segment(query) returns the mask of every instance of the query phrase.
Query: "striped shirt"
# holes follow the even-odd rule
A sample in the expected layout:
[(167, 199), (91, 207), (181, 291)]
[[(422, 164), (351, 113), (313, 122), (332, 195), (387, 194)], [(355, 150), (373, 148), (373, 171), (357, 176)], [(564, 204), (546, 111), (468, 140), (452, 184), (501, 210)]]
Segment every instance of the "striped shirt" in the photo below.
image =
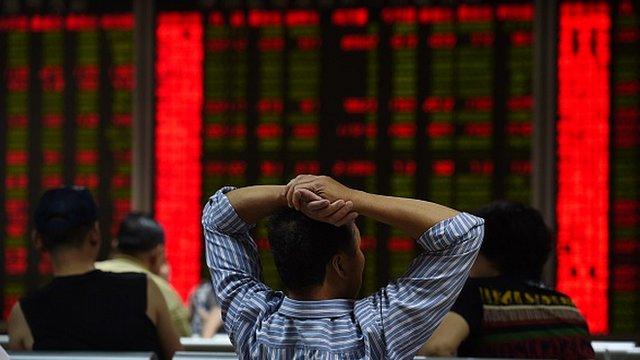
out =
[(207, 263), (211, 272), (213, 285), (221, 307), (225, 327), (240, 359), (411, 359), (432, 333), (453, 304), (464, 283), (481, 245), (484, 228), (482, 219), (463, 213), (438, 223), (423, 234), (417, 241), (423, 251), (416, 257), (404, 275), (368, 297), (358, 300), (337, 299), (317, 301), (297, 301), (289, 298), (282, 292), (273, 290), (260, 281), (261, 267), (256, 244), (250, 234), (252, 226), (241, 219), (224, 194), (234, 188), (225, 187), (212, 196), (205, 207), (202, 220), (205, 234)]

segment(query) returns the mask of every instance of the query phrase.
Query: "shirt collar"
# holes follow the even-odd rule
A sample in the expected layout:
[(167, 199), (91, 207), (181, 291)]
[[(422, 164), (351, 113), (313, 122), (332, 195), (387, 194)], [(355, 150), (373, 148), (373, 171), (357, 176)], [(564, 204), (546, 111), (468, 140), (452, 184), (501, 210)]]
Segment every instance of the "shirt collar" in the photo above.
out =
[(114, 255), (112, 260), (123, 262), (140, 269), (142, 271), (146, 272), (150, 272), (149, 270), (145, 268), (139, 260), (132, 256), (127, 255), (125, 254), (119, 253), (115, 255)]
[(315, 301), (300, 301), (285, 297), (278, 311), (280, 314), (291, 317), (302, 318), (334, 318), (350, 314), (353, 310), (355, 300), (341, 299), (335, 299)]

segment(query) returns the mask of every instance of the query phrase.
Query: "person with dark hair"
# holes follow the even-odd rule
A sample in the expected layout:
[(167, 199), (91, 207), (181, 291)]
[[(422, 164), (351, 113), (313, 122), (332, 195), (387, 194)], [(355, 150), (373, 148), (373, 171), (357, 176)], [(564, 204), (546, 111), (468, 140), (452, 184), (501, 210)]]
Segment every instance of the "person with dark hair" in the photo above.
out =
[(452, 356), (473, 357), (583, 359), (594, 358), (586, 322), (570, 298), (566, 295), (546, 287), (541, 281), (544, 267), (552, 247), (552, 236), (541, 215), (537, 210), (519, 203), (503, 201), (496, 201), (478, 210), (477, 215), (485, 220), (485, 238), (478, 257), (471, 270), (471, 276), (451, 310), (445, 317), (442, 323), (420, 351), (422, 355)]
[(222, 330), (222, 324), (221, 309), (217, 301), (211, 282), (207, 279), (192, 291), (189, 297), (189, 311), (191, 319), (191, 329), (194, 337), (211, 338), (217, 333)]
[[(206, 242), (206, 253), (215, 292), (221, 306), (225, 329), (241, 359), (267, 358), (272, 359), (407, 359), (412, 358), (449, 309), (463, 285), (482, 242), (483, 222), (480, 218), (426, 201), (371, 194), (351, 189), (326, 176), (300, 175), (285, 186), (254, 186), (237, 189), (226, 187), (215, 193), (205, 206), (202, 220)], [(360, 247), (360, 233), (353, 220), (360, 214), (397, 227), (416, 239), (420, 252), (404, 275), (368, 297), (355, 301), (361, 286), (365, 259)], [(271, 290), (261, 280), (261, 269), (256, 243), (249, 233), (254, 223), (269, 216), (268, 239), (285, 292)]]
[(165, 249), (165, 233), (161, 225), (148, 215), (140, 212), (132, 212), (125, 217), (120, 226), (115, 243), (116, 252), (111, 259), (95, 263), (96, 268), (103, 271), (112, 272), (126, 272), (145, 273), (149, 279), (153, 281), (160, 290), (168, 307), (175, 328), (180, 336), (190, 336), (189, 315), (187, 310), (182, 301), (180, 296), (170, 283), (160, 276), (161, 270), (166, 262)]
[(35, 226), (34, 240), (37, 247), (51, 254), (54, 278), (48, 285), (22, 298), (12, 309), (8, 324), (9, 338), (9, 348), (13, 350), (76, 350), (99, 351), (156, 351), (162, 358), (169, 359), (181, 346), (170, 319), (166, 305), (157, 286), (143, 274), (129, 273), (107, 273), (95, 269), (94, 265), (101, 243), (96, 205), (89, 191), (79, 187), (64, 187), (47, 191), (40, 199), (34, 214)]
[[(323, 283), (326, 275), (326, 266), (335, 254), (341, 253), (351, 257), (358, 256), (354, 242), (356, 226), (334, 226), (328, 223), (313, 220), (301, 212), (289, 207), (277, 211), (270, 219), (267, 226), (268, 234), (268, 239), (281, 280), (286, 289), (302, 289)], [(344, 283), (351, 289), (359, 290), (360, 285)], [(358, 278), (354, 276), (349, 279), (353, 282)]]

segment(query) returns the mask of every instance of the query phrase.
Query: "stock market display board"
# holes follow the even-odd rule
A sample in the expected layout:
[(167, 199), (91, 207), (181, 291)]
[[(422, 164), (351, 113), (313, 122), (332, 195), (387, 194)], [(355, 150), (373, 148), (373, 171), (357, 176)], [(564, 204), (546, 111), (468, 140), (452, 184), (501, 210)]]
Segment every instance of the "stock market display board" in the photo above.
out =
[(640, 333), (640, 57), (640, 4), (636, 1), (624, 0), (616, 3), (612, 8), (613, 29), (612, 48), (612, 113), (611, 196), (612, 258), (611, 310), (611, 333)]
[(630, 0), (614, 1), (561, 1), (559, 8), (558, 51), (558, 69), (557, 170), (558, 175), (556, 205), (557, 243), (556, 287), (570, 295), (587, 320), (591, 333), (635, 336), (640, 330), (640, 69), (638, 54), (640, 47), (640, 3)]
[(51, 272), (50, 261), (40, 256), (31, 244), (32, 215), (36, 201), (45, 189), (70, 184), (85, 186), (90, 189), (99, 205), (103, 238), (108, 245), (115, 226), (130, 207), (131, 133), (133, 81), (133, 21), (131, 1), (110, 1), (107, 8), (102, 8), (94, 1), (69, 1), (61, 2), (0, 0), (0, 184), (0, 284), (0, 310), (5, 318), (14, 302), (26, 291), (35, 287)]
[[(387, 6), (377, 2), (331, 1), (256, 1), (164, 2), (159, 3), (157, 36), (168, 35), (169, 27), (182, 21), (184, 40), (180, 46), (181, 51), (203, 52), (202, 194), (204, 198), (226, 184), (282, 183), (299, 173), (319, 173), (331, 175), (351, 186), (374, 192), (428, 199), (469, 211), (498, 197), (530, 202), (532, 110), (533, 32), (533, 3), (528, 1), (481, 2), (425, 1), (408, 2), (396, 1)], [(402, 273), (415, 253), (413, 240), (384, 226), (363, 220), (361, 227), (368, 264), (365, 274), (364, 293), (369, 292)], [(267, 283), (278, 287), (277, 275), (268, 250), (264, 227), (258, 227), (257, 234)], [(159, 73), (161, 82), (181, 69), (163, 69)], [(194, 35), (202, 30), (202, 43), (190, 45)]]

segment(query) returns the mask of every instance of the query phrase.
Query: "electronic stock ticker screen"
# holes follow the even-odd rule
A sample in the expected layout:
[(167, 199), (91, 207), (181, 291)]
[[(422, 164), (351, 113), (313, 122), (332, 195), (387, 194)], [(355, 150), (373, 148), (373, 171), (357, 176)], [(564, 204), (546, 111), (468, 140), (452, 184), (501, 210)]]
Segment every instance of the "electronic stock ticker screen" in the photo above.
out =
[[(427, 199), (468, 211), (499, 197), (530, 202), (532, 110), (533, 32), (533, 4), (529, 2), (425, 2), (409, 5), (399, 2), (386, 7), (335, 1), (321, 3), (293, 2), (287, 6), (253, 1), (249, 6), (232, 1), (211, 3), (196, 10), (203, 22), (204, 69), (202, 195), (206, 197), (225, 184), (284, 183), (300, 173), (329, 174), (348, 185), (373, 192)], [(387, 227), (362, 219), (363, 249), (368, 257), (363, 293), (368, 293), (404, 271), (415, 253), (413, 240)], [(277, 273), (271, 261), (264, 226), (256, 229), (267, 283), (278, 287)], [(195, 10), (165, 3), (159, 7), (160, 13)]]

